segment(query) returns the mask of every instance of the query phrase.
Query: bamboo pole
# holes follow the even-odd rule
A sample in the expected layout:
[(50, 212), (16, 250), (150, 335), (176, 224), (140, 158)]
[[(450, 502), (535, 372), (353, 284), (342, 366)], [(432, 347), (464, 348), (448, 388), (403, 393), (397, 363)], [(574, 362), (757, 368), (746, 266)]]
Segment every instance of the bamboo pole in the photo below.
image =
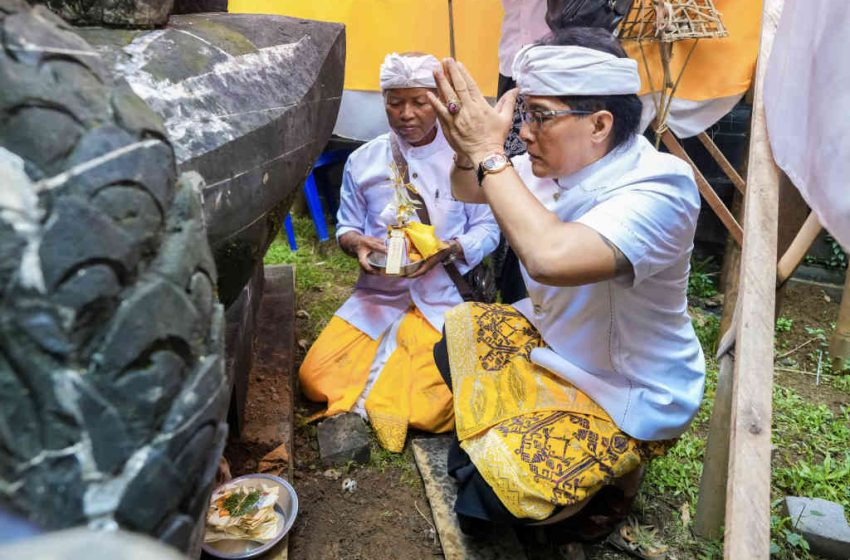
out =
[(708, 134), (703, 131), (697, 137), (715, 161), (731, 181), (740, 194), (745, 194), (746, 184), (744, 180), (720, 150)]
[(724, 552), (724, 558), (756, 560), (770, 558), (770, 476), (774, 317), (778, 224), (778, 204), (780, 173), (775, 164), (767, 135), (763, 89), (766, 70), (784, 0), (764, 0), (761, 39), (756, 75), (748, 170), (747, 194), (744, 209), (744, 240), (742, 250), (740, 291), (738, 301), (736, 351), (733, 383)]
[(822, 228), (818, 219), (813, 211), (808, 216), (797, 234), (791, 242), (780, 259), (777, 268), (777, 287), (781, 287), (794, 272), (800, 264), (806, 255), (820, 233)]
[(450, 54), (451, 58), (456, 59), (455, 34), (454, 26), (453, 7), (453, 0), (448, 0), (449, 31), (450, 47)]
[[(665, 129), (659, 138), (671, 153), (682, 159), (692, 167), (697, 185), (700, 193), (738, 244), (742, 244), (743, 234), (742, 229), (735, 218), (714, 190), (671, 131)], [(660, 127), (666, 127), (662, 123)], [(661, 122), (656, 119), (656, 123)]]
[(850, 369), (850, 272), (848, 272), (845, 279), (845, 283), (840, 307), (838, 319), (835, 330), (831, 338), (830, 349), (830, 355), (832, 359), (832, 370), (836, 373), (850, 373), (846, 370)]

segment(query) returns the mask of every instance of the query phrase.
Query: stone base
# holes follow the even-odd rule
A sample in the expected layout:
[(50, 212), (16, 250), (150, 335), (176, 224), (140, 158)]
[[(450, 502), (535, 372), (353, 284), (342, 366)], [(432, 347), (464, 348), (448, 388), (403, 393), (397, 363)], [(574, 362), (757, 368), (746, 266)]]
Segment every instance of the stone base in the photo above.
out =
[(487, 538), (474, 538), (462, 533), (453, 507), (457, 497), (457, 487), (455, 481), (447, 473), (447, 456), (451, 442), (450, 437), (436, 437), (425, 439), (417, 439), (412, 441), (415, 460), (425, 486), (426, 493), (446, 560), (528, 560), (527, 556), (514, 531), (509, 529), (487, 535)]
[(255, 335), (258, 311), (263, 294), (264, 280), (263, 266), (261, 262), (255, 269), (250, 279), (234, 302), (227, 308), (225, 316), (226, 320), (225, 342), (226, 346), (226, 366), (229, 377), (234, 381), (229, 416), (229, 422), (234, 435), (238, 436), (242, 433), (248, 388), (248, 379), (253, 363)]
[(343, 465), (351, 461), (364, 464), (368, 462), (370, 457), (370, 442), (368, 430), (360, 417), (352, 412), (331, 417), (318, 425), (317, 434), (320, 456), (324, 466), (336, 466)]
[(795, 531), (801, 534), (810, 545), (812, 552), (829, 559), (840, 560), (847, 560), (850, 556), (850, 527), (845, 517), (844, 509), (840, 504), (817, 498), (793, 497), (789, 496), (785, 498), (783, 505)]

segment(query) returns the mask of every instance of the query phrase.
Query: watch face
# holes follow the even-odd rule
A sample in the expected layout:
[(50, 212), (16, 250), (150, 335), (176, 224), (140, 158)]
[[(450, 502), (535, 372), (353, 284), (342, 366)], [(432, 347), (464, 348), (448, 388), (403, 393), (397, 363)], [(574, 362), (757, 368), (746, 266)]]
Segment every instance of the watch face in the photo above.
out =
[(491, 171), (505, 165), (506, 159), (504, 155), (498, 154), (494, 154), (483, 161), (482, 165), (487, 171)]

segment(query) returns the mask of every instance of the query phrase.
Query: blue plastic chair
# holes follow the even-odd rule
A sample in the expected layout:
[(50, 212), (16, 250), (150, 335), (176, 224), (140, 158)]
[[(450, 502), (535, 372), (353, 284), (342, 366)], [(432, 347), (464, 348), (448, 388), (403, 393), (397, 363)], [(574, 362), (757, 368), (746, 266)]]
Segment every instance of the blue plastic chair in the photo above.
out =
[[(329, 240), (329, 235), (319, 194), (314, 174), (315, 170), (324, 166), (346, 160), (352, 150), (346, 149), (340, 149), (323, 152), (318, 158), (304, 184), (304, 192), (309, 212), (315, 228), (317, 236), (321, 242)], [(294, 230), (290, 214), (287, 214), (284, 224), (290, 249), (296, 251), (297, 247)]]

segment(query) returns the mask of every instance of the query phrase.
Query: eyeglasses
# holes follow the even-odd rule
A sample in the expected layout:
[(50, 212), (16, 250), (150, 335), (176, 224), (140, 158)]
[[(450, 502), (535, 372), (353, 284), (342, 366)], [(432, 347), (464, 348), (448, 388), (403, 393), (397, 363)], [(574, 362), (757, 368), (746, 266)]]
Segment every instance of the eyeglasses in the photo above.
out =
[(524, 108), (520, 111), (522, 122), (532, 127), (538, 128), (542, 127), (544, 123), (561, 116), (572, 115), (589, 115), (594, 113), (594, 111), (582, 110), (573, 110), (569, 109), (563, 110), (549, 110), (545, 111), (535, 110), (529, 110)]

